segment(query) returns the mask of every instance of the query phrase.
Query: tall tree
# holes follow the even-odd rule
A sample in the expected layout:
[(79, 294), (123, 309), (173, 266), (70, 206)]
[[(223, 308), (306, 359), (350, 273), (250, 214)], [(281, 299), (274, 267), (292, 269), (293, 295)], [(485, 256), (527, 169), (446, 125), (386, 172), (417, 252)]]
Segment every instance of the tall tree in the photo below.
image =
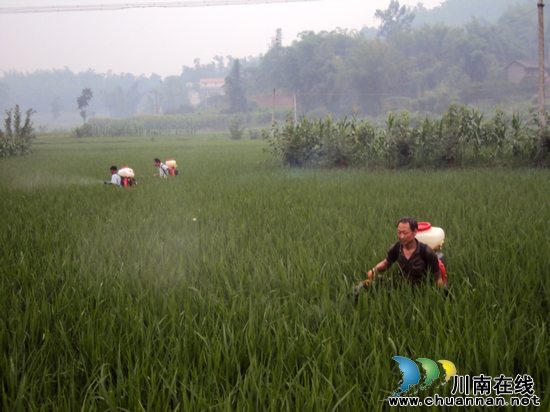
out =
[(277, 27), (275, 36), (272, 39), (270, 45), (269, 43), (269, 48), (277, 47), (281, 47), (282, 45), (282, 37), (283, 39), (282, 29)]
[(56, 120), (59, 118), (61, 110), (61, 100), (59, 96), (56, 96), (51, 104), (51, 110), (54, 120)]
[(163, 110), (175, 110), (187, 105), (190, 105), (187, 86), (185, 81), (182, 76), (169, 76), (164, 79), (161, 85), (160, 90)]
[(397, 76), (393, 74), (395, 67), (393, 63), (391, 46), (377, 39), (376, 41), (358, 43), (350, 55), (346, 65), (346, 78), (348, 83), (347, 88), (349, 94), (355, 95), (354, 99), (354, 103), (361, 113), (371, 115), (378, 115), (383, 113), (383, 97), (390, 89), (392, 84), (392, 80), (396, 80)]
[(134, 115), (142, 95), (138, 90), (139, 82), (135, 81), (125, 92), (120, 86), (116, 86), (113, 90), (104, 92), (102, 96), (102, 100), (107, 107), (109, 111), (110, 116), (115, 117), (126, 117)]
[(225, 92), (229, 100), (229, 107), (228, 111), (231, 113), (245, 113), (248, 109), (248, 104), (245, 93), (239, 59), (235, 59), (230, 73), (225, 79)]
[(381, 23), (379, 27), (378, 36), (388, 40), (400, 31), (406, 31), (410, 30), (413, 21), (415, 17), (415, 15), (409, 7), (405, 6), (400, 7), (399, 0), (391, 0), (389, 7), (385, 10), (378, 9), (375, 14), (375, 18), (381, 20)]
[(90, 88), (86, 88), (82, 90), (82, 94), (81, 95), (77, 97), (78, 109), (82, 111), (80, 111), (80, 115), (83, 119), (84, 124), (85, 123), (87, 115), (87, 113), (85, 109), (89, 105), (89, 101), (93, 98), (93, 94)]

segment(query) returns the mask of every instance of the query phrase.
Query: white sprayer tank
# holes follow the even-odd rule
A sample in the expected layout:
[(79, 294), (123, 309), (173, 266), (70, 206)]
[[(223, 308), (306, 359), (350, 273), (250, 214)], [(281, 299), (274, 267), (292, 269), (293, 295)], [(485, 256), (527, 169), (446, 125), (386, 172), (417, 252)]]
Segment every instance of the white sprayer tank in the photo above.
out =
[(124, 177), (133, 178), (134, 176), (134, 170), (126, 166), (125, 166), (119, 170), (118, 173), (119, 176)]
[(430, 246), (432, 249), (437, 250), (441, 249), (442, 244), (443, 246), (445, 236), (444, 232), (442, 228), (432, 226), (429, 222), (418, 222), (418, 229), (416, 237), (417, 240)]
[(167, 160), (165, 163), (166, 165), (167, 166), (171, 168), (177, 168), (177, 164), (175, 160), (172, 158), (168, 159)]

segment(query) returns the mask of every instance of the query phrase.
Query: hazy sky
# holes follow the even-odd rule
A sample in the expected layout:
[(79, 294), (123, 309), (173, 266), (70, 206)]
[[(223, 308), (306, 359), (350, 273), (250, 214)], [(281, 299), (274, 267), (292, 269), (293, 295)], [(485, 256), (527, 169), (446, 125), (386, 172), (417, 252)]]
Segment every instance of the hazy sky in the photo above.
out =
[[(163, 77), (180, 74), (183, 66), (193, 66), (194, 58), (200, 58), (202, 63), (210, 63), (215, 55), (230, 56), (240, 58), (265, 53), (278, 27), (283, 30), (283, 46), (290, 45), (301, 31), (331, 31), (337, 28), (359, 30), (365, 25), (374, 27), (379, 25), (374, 19), (375, 9), (387, 9), (391, 0), (321, 0), (285, 3), (168, 8), (146, 8), (106, 11), (93, 11), (17, 14), (0, 14), (0, 77), (4, 71), (32, 72), (41, 69), (51, 70), (67, 68), (75, 73), (91, 69), (98, 73), (129, 73), (148, 76), (155, 72)], [(153, 0), (0, 0), (0, 9), (9, 7), (79, 5), (188, 3), (208, 4), (209, 0), (166, 1)], [(443, 0), (423, 0), (424, 7), (431, 8), (440, 5)], [(420, 0), (401, 0), (399, 4), (415, 6)]]

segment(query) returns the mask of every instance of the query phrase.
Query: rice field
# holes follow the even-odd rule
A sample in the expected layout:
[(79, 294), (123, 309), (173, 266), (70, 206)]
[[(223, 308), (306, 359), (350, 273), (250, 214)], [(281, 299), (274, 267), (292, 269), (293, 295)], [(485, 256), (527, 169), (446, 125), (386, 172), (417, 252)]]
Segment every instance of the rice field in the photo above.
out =
[[(280, 166), (263, 151), (264, 141), (232, 141), (221, 135), (197, 135), (186, 139), (179, 137), (152, 138), (36, 139), (33, 155), (0, 160), (0, 319), (0, 408), (5, 411), (375, 411), (389, 410), (387, 399), (398, 388), (402, 375), (393, 356), (451, 360), (460, 375), (507, 376), (530, 375), (541, 406), (524, 406), (520, 410), (550, 410), (549, 313), (550, 301), (549, 170), (488, 169), (429, 171), (294, 170)], [(357, 305), (347, 296), (373, 265), (384, 258), (387, 248), (396, 240), (395, 223), (406, 214), (444, 228), (446, 235), (444, 250), (450, 284), (445, 294), (430, 285), (416, 290), (385, 280), (360, 296)], [(112, 165), (133, 167), (139, 186), (122, 190), (104, 184)], [(181, 176), (171, 179), (154, 179), (153, 157), (177, 159)], [(442, 387), (440, 382), (415, 396), (450, 396), (452, 382)], [(467, 410), (519, 410), (513, 407), (478, 407)], [(405, 410), (430, 410), (426, 407), (401, 407)], [(397, 278), (397, 271), (390, 271), (385, 278)]]

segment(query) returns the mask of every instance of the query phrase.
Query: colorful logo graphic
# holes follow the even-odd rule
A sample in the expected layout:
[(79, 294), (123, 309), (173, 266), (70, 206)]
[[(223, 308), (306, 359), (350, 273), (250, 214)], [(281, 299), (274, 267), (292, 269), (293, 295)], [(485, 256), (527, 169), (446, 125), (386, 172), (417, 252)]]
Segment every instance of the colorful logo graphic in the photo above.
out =
[[(535, 393), (535, 384), (533, 378), (529, 375), (517, 375), (513, 377), (500, 374), (496, 377), (481, 374), (473, 376), (467, 375), (458, 375), (455, 365), (447, 360), (434, 361), (426, 358), (419, 358), (415, 360), (395, 355), (392, 359), (398, 363), (402, 376), (399, 386), (390, 396), (383, 399), (391, 406), (410, 406), (443, 407), (456, 406), (477, 407), (540, 406), (540, 398)], [(442, 396), (436, 393), (422, 398), (417, 395), (412, 397), (416, 392), (430, 388), (437, 381), (441, 382), (439, 386), (445, 385), (452, 380), (451, 396)]]
[[(395, 356), (391, 358), (397, 362), (403, 375), (399, 386), (393, 394), (394, 397), (398, 397), (407, 394), (418, 386), (422, 378), (418, 365), (412, 360), (408, 358), (399, 356)], [(420, 363), (425, 373), (425, 378), (420, 388), (422, 390), (429, 388), (440, 376), (440, 371), (438, 363), (443, 367), (445, 374), (445, 380), (443, 385), (447, 383), (457, 372), (455, 365), (451, 362), (447, 360), (437, 360), (437, 363), (430, 359), (424, 358), (419, 358), (415, 360)]]

